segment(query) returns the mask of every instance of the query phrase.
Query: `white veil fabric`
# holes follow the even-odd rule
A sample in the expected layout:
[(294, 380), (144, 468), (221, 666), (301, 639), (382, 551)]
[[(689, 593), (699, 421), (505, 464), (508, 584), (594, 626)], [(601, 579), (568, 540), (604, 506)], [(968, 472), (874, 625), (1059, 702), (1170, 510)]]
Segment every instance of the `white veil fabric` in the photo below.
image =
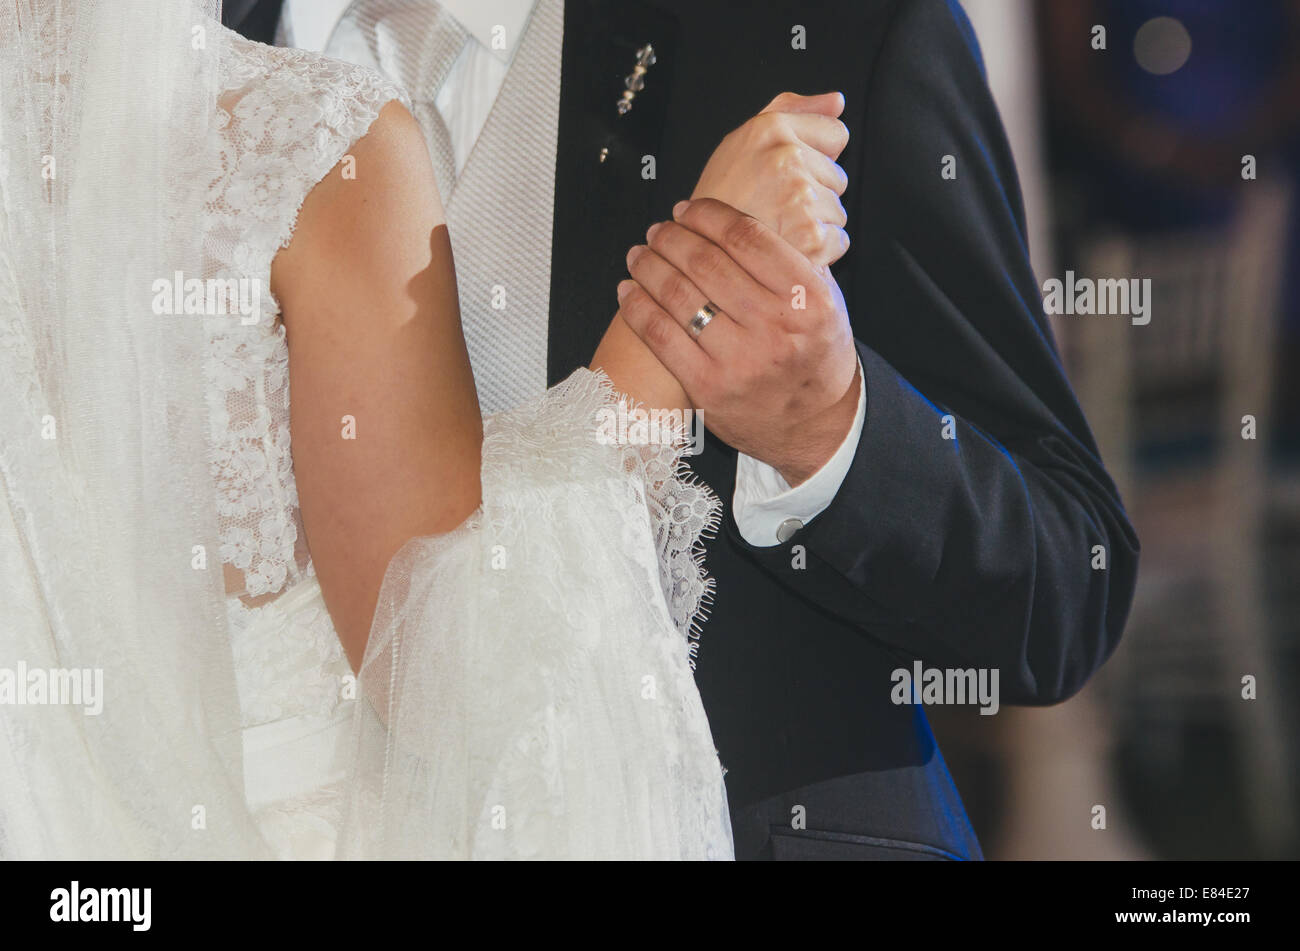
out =
[[(217, 0), (0, 0), (0, 811), (0, 859), (270, 858), (275, 853), (246, 802), (239, 700), (224, 598), (205, 377), (207, 338), (202, 318), (155, 312), (157, 289), (206, 267), (202, 231), (206, 188), (215, 168), (223, 44)], [(607, 378), (582, 370), (542, 398), (486, 422), (482, 509), (454, 533), (410, 541), (390, 565), (359, 683), (352, 776), (339, 792), (345, 815), (338, 851), (344, 858), (731, 858), (732, 848), (722, 773), (690, 667), (689, 650), (710, 590), (700, 562), (699, 538), (716, 524), (718, 501), (680, 471), (681, 445), (623, 446), (596, 439), (596, 419), (617, 403)]]
[(0, 0), (0, 508), (0, 858), (246, 858), (268, 854), (244, 802), (238, 706), (224, 611), (213, 494), (208, 467), (202, 319), (154, 313), (155, 284), (202, 262), (199, 228), (218, 88), (219, 0)]
[(685, 430), (670, 423), (662, 439), (621, 442), (593, 437), (620, 401), (608, 377), (582, 368), (535, 400), (486, 418), (482, 458), (482, 506), (452, 533), (410, 540), (388, 566), (359, 678), (361, 701), (354, 717), (354, 772), (339, 851), (346, 858), (620, 860), (729, 860), (735, 856), (723, 775), (692, 670), (690, 651), (713, 588), (703, 569), (700, 538), (716, 528), (721, 503), (684, 468)]

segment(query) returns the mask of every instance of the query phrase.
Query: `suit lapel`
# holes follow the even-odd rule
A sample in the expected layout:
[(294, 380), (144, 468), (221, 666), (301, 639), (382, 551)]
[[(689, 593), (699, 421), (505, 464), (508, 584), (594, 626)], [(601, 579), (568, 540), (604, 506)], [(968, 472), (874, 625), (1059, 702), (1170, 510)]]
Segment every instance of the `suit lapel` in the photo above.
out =
[[(616, 308), (615, 287), (626, 274), (624, 260), (628, 248), (642, 240), (659, 196), (658, 178), (643, 177), (645, 155), (658, 162), (666, 128), (678, 30), (678, 18), (641, 3), (612, 3), (601, 0), (566, 0), (557, 158), (548, 349), (548, 384), (560, 381), (579, 366), (587, 365)], [(638, 92), (628, 113), (620, 116), (616, 106), (625, 88), (623, 79), (633, 72), (638, 48), (653, 44), (658, 61), (647, 69), (644, 89)], [(600, 161), (601, 149), (609, 149), (604, 162)]]

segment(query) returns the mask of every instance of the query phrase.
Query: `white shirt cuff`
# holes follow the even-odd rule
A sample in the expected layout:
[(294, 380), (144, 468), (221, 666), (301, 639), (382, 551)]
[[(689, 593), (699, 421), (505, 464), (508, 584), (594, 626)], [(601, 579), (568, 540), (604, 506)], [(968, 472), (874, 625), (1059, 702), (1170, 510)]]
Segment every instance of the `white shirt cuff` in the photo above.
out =
[(770, 547), (780, 544), (823, 512), (835, 498), (852, 466), (865, 423), (865, 375), (859, 363), (859, 397), (854, 422), (848, 434), (828, 462), (806, 481), (793, 489), (775, 468), (742, 453), (738, 455), (733, 510), (739, 532), (746, 542), (757, 547)]

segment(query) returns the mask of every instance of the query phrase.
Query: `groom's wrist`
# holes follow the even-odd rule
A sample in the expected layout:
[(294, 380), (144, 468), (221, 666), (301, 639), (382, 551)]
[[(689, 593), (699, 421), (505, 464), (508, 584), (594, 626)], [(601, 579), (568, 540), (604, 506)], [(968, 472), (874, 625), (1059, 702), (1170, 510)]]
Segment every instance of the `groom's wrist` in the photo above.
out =
[(798, 487), (826, 467), (853, 434), (859, 413), (863, 386), (862, 371), (860, 365), (843, 397), (820, 414), (802, 423), (782, 440), (772, 458), (759, 459), (774, 468), (791, 487)]

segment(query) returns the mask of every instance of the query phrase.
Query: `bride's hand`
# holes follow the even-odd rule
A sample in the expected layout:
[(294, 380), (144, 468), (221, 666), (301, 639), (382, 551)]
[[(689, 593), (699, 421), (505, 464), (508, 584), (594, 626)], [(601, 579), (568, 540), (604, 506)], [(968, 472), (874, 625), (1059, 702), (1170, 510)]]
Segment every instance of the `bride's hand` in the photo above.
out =
[(848, 129), (838, 118), (845, 108), (842, 94), (832, 93), (809, 97), (782, 92), (760, 113), (724, 138), (708, 162), (691, 198), (715, 198), (763, 222), (808, 258), (815, 267), (830, 266), (848, 250), (847, 215), (840, 201), (849, 178), (836, 162), (848, 141)]

